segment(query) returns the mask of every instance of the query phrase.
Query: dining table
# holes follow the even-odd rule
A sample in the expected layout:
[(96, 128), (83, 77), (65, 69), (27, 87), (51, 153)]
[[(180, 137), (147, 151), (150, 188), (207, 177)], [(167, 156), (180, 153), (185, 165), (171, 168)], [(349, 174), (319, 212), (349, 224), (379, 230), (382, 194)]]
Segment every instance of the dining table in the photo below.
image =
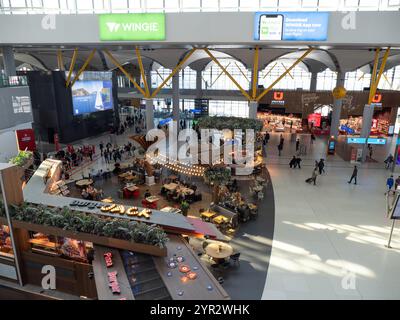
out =
[(178, 188), (179, 185), (176, 183), (175, 183), (171, 182), (173, 183), (165, 184), (162, 186), (169, 191), (173, 191), (177, 188)]
[(226, 243), (213, 241), (213, 242), (208, 244), (205, 249), (205, 253), (212, 258), (213, 258), (214, 261), (219, 262), (229, 257), (233, 254), (233, 250), (232, 246)]
[(200, 213), (201, 217), (201, 218), (205, 218), (205, 219), (209, 220), (217, 215), (217, 213), (209, 210), (206, 211)]
[(215, 224), (220, 225), (224, 223), (228, 223), (230, 219), (222, 215), (219, 215), (215, 217), (212, 220)]
[(77, 181), (76, 180), (75, 184), (78, 188), (79, 187), (83, 188), (93, 184), (93, 180), (91, 179), (82, 179)]
[(147, 202), (152, 203), (157, 202), (160, 198), (156, 196), (149, 196), (151, 197), (147, 197), (146, 200)]

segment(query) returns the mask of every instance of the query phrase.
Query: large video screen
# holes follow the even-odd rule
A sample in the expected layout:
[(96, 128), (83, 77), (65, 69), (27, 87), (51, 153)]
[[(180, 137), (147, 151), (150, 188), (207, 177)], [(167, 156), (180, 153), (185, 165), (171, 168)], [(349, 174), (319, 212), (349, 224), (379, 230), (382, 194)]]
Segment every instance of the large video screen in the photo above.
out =
[(73, 85), (72, 89), (73, 111), (74, 115), (81, 115), (101, 111), (109, 110), (113, 108), (112, 82), (110, 79), (105, 81), (78, 81)]
[(328, 32), (329, 12), (256, 12), (254, 23), (254, 40), (287, 41), (326, 41)]

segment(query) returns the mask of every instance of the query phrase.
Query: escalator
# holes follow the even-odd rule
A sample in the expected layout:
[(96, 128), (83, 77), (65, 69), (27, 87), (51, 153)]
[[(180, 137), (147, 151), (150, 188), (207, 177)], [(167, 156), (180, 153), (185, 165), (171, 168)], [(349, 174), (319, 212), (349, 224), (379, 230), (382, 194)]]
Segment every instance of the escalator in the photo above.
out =
[(165, 285), (158, 272), (151, 256), (134, 252), (121, 250), (120, 253), (123, 263), (135, 300), (172, 300), (172, 299)]

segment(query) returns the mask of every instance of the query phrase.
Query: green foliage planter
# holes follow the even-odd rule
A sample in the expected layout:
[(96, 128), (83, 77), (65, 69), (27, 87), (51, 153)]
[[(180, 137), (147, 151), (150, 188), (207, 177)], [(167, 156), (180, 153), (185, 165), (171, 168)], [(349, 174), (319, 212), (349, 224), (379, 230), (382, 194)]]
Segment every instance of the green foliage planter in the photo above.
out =
[(26, 165), (31, 163), (32, 161), (33, 163), (33, 153), (30, 151), (19, 151), (18, 155), (15, 157), (11, 158), (9, 162), (18, 166), (23, 167)]
[(215, 185), (223, 185), (230, 181), (231, 177), (231, 169), (227, 168), (223, 166), (215, 166), (209, 168), (205, 170), (204, 175), (205, 180), (209, 183)]
[(200, 129), (215, 129), (219, 130), (228, 129), (232, 130), (237, 129), (245, 130), (248, 129), (252, 129), (256, 132), (262, 131), (263, 125), (262, 120), (245, 118), (233, 117), (203, 117), (198, 120), (198, 125)]
[(161, 256), (166, 256), (166, 249), (165, 245), (168, 240), (166, 233), (160, 227), (123, 219), (112, 218), (104, 219), (91, 214), (87, 214), (71, 210), (67, 207), (61, 208), (53, 208), (41, 205), (37, 206), (28, 204), (24, 204), (21, 206), (14, 206), (10, 209), (12, 218), (15, 222), (15, 227), (25, 228), (29, 230), (62, 236), (70, 237), (103, 245)]

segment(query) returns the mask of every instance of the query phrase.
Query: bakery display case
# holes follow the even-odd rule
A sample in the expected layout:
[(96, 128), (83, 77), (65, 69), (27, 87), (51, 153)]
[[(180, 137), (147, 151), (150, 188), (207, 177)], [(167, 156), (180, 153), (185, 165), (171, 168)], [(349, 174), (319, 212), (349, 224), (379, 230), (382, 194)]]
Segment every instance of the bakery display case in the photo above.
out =
[(11, 240), (9, 227), (5, 225), (0, 225), (0, 257), (13, 259), (14, 257), (14, 253)]
[(34, 232), (30, 232), (30, 236), (29, 243), (31, 247), (32, 252), (44, 255), (63, 258), (79, 262), (86, 263), (88, 262), (87, 254), (89, 250), (93, 248), (92, 243), (88, 242), (81, 241), (69, 238), (46, 235), (42, 233)]

